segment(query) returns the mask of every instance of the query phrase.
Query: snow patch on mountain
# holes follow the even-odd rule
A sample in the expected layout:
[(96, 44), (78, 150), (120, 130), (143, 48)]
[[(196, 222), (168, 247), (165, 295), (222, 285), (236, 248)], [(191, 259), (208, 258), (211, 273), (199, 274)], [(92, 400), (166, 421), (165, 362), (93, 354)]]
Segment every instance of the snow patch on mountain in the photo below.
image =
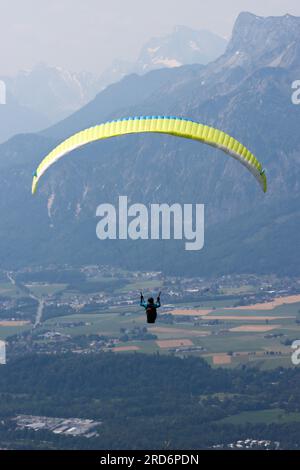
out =
[(178, 67), (184, 64), (175, 59), (159, 57), (158, 57), (154, 59), (153, 62), (156, 65), (161, 65), (161, 66), (169, 68)]

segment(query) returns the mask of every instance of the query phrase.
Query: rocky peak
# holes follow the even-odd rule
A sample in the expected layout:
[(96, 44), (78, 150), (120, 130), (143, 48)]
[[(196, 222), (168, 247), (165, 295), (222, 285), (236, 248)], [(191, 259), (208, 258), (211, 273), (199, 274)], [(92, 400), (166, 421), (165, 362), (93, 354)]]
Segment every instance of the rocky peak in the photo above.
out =
[(244, 66), (255, 60), (261, 66), (276, 66), (280, 65), (280, 56), (282, 55), (297, 42), (300, 40), (300, 17), (289, 15), (274, 17), (261, 17), (248, 12), (241, 12), (234, 25), (232, 36), (227, 48), (226, 54), (231, 56), (235, 55), (237, 64)]

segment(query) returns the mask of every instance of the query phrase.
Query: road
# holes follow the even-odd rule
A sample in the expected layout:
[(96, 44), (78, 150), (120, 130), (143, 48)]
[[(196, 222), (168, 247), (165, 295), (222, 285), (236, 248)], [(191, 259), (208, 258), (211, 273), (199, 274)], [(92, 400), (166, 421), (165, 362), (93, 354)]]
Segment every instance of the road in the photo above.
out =
[(35, 300), (38, 302), (38, 305), (34, 323), (34, 328), (36, 328), (42, 321), (43, 310), (44, 308), (45, 303), (43, 299), (36, 296), (25, 286), (19, 283), (17, 283), (10, 272), (6, 272), (7, 276), (11, 283), (15, 286), (16, 286), (25, 293), (26, 293), (26, 295)]

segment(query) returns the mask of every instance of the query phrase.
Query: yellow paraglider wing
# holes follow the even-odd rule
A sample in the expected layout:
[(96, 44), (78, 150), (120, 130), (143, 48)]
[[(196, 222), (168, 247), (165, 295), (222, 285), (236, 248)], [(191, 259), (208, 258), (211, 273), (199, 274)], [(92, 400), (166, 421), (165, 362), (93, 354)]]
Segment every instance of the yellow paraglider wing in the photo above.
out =
[(261, 164), (251, 152), (238, 141), (229, 135), (215, 128), (195, 122), (181, 118), (159, 116), (157, 117), (136, 117), (107, 122), (79, 132), (68, 138), (51, 151), (42, 161), (34, 174), (32, 185), (32, 195), (36, 192), (38, 183), (41, 177), (47, 170), (53, 164), (68, 153), (82, 146), (95, 141), (128, 134), (141, 133), (161, 133), (194, 140), (216, 147), (220, 149), (234, 158), (247, 167), (257, 180), (265, 193), (267, 190), (267, 183), (266, 176)]

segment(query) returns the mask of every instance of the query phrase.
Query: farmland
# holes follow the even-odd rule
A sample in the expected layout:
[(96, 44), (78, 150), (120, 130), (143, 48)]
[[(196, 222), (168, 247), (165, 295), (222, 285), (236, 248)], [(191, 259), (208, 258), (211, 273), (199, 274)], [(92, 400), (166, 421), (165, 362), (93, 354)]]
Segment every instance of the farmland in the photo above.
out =
[[(297, 279), (289, 283), (293, 288), (282, 290), (287, 284), (287, 280), (272, 279), (272, 285), (278, 285), (278, 293), (275, 289), (269, 294), (271, 280), (264, 278), (240, 277), (226, 280), (176, 279), (165, 277), (158, 273), (141, 273), (113, 272), (95, 267), (86, 267), (80, 270), (71, 269), (62, 272), (10, 273), (6, 281), (4, 274), (0, 290), (2, 302), (0, 325), (0, 339), (6, 339), (13, 354), (21, 354), (22, 350), (29, 352), (31, 347), (38, 352), (60, 352), (75, 351), (79, 353), (87, 353), (103, 351), (114, 351), (120, 353), (154, 353), (201, 357), (214, 367), (235, 367), (254, 364), (267, 369), (279, 366), (291, 367), (291, 342), (300, 337), (299, 313), (300, 309), (300, 284)], [(155, 325), (147, 325), (144, 310), (139, 307), (139, 294), (141, 290), (154, 296), (162, 289), (162, 305)], [(40, 305), (40, 320), (36, 320), (37, 305)], [(22, 307), (29, 301), (27, 310)]]

